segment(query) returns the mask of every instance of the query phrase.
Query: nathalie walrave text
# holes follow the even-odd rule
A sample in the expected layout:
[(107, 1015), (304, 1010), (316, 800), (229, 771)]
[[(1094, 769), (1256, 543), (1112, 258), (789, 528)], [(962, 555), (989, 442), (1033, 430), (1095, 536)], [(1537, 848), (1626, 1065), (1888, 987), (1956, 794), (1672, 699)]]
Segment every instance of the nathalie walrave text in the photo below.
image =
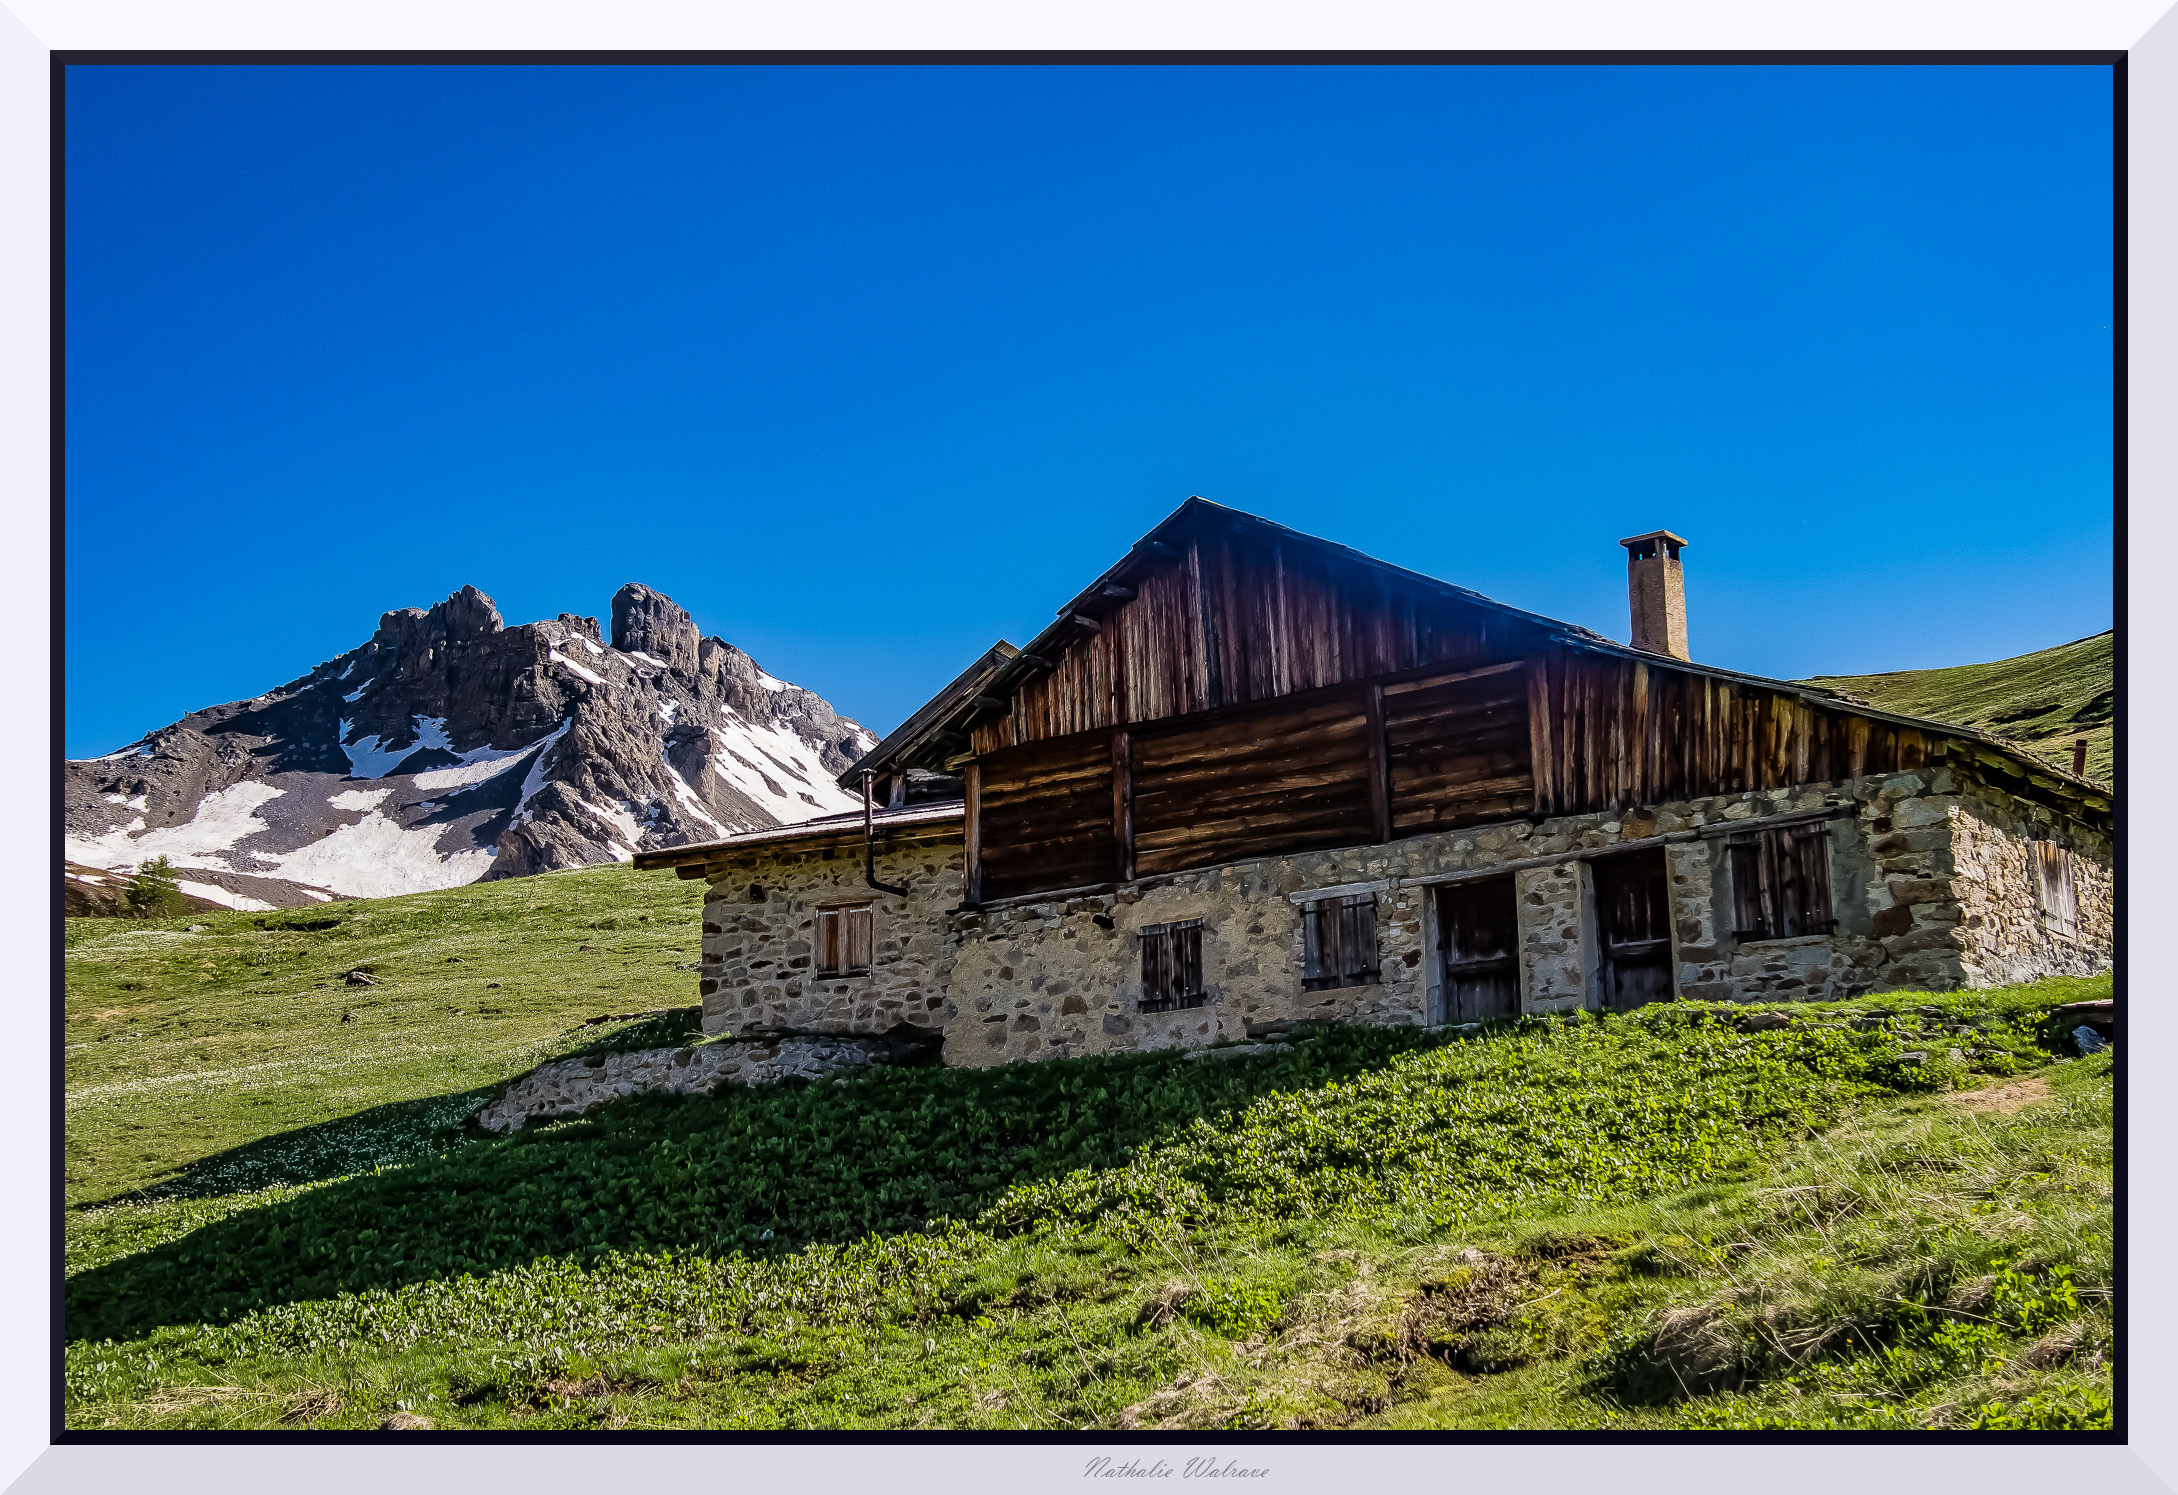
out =
[(1216, 1478), (1265, 1478), (1268, 1472), (1267, 1468), (1242, 1466), (1232, 1459), (1226, 1459), (1222, 1465), (1213, 1457), (1192, 1457), (1176, 1469), (1159, 1458), (1147, 1463), (1132, 1458), (1116, 1463), (1110, 1458), (1101, 1456), (1088, 1461), (1082, 1477), (1107, 1478)]

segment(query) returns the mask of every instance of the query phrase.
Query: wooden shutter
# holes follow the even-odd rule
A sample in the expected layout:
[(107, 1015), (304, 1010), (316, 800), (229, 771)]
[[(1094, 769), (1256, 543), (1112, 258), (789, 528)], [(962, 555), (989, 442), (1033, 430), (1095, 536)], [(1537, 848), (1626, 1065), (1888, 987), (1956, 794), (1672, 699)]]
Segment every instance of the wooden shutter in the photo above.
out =
[(1146, 1010), (1170, 1005), (1173, 986), (1171, 966), (1172, 945), (1170, 925), (1144, 926), (1141, 932), (1142, 976), (1141, 1007)]
[(1742, 939), (1770, 938), (1769, 904), (1766, 895), (1768, 885), (1761, 841), (1758, 832), (1733, 834), (1728, 845), (1733, 892), (1735, 935)]
[(2039, 900), (2045, 928), (2068, 938), (2077, 938), (2077, 898), (2071, 855), (2064, 847), (2052, 842), (2035, 842), (2034, 846)]
[(839, 921), (841, 932), (841, 970), (843, 974), (855, 975), (868, 974), (871, 967), (874, 929), (874, 911), (870, 906), (841, 910)]
[(1378, 976), (1376, 899), (1372, 893), (1345, 897), (1339, 900), (1338, 917), (1340, 936), (1340, 976), (1342, 985), (1373, 983)]
[(1791, 880), (1795, 901), (1788, 917), (1787, 932), (1791, 934), (1818, 935), (1832, 933), (1834, 922), (1828, 873), (1828, 826), (1824, 821), (1770, 832), (1780, 842), (1781, 860), (1790, 860), (1794, 869)]
[(1201, 921), (1195, 920), (1142, 928), (1142, 1010), (1155, 1010), (1197, 1004), (1202, 998), (1200, 945)]
[(819, 976), (867, 975), (871, 966), (875, 912), (870, 905), (821, 909), (816, 916), (813, 941), (814, 971)]
[(1733, 889), (1735, 935), (1741, 939), (1767, 939), (1831, 933), (1835, 927), (1828, 872), (1828, 833), (1826, 823), (1817, 823), (1735, 834), (1728, 843)]
[(1313, 990), (1371, 983), (1379, 979), (1376, 899), (1371, 893), (1318, 901), (1304, 906), (1304, 989)]

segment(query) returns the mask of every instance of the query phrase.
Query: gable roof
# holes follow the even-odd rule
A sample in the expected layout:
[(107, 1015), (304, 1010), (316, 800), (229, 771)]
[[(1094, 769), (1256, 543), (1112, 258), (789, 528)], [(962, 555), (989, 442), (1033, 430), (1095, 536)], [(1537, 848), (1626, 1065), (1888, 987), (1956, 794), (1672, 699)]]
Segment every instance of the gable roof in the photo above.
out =
[(1212, 524), (1294, 546), (1374, 572), (1407, 587), (1526, 624), (1538, 632), (1541, 643), (1633, 660), (1685, 673), (1789, 694), (1856, 715), (1980, 744), (2072, 790), (2108, 801), (2111, 788), (2050, 764), (2021, 745), (1977, 728), (1884, 710), (1842, 692), (1688, 661), (1622, 644), (1582, 626), (1517, 608), (1475, 592), (1242, 511), (1193, 495), (1057, 610), (1055, 620), (1018, 651), (1002, 641), (838, 778), (843, 787), (858, 788), (862, 772), (884, 773), (897, 766), (927, 766), (951, 755), (933, 747), (940, 739), (964, 739), (984, 697), (1007, 697), (1058, 653), (1077, 631), (1072, 619), (1137, 568), (1169, 556), (1187, 534)]
[(947, 724), (964, 706), (972, 710), (975, 697), (986, 693), (986, 684), (1021, 653), (1002, 638), (923, 706), (881, 740), (838, 777), (836, 783), (852, 792), (859, 792), (862, 772), (885, 772), (897, 757), (904, 756), (911, 748), (947, 731)]

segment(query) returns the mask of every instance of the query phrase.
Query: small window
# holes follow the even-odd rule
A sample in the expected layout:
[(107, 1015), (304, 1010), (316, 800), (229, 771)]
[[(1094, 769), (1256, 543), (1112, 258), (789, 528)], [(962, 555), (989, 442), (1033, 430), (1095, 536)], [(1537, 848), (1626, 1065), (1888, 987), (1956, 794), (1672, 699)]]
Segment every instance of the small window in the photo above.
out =
[(1729, 841), (1737, 939), (1758, 940), (1833, 933), (1834, 927), (1828, 870), (1828, 823), (1818, 822), (1736, 834)]
[(819, 976), (860, 976), (869, 974), (873, 942), (874, 912), (872, 905), (862, 905), (821, 909), (817, 912), (815, 930), (815, 974)]
[(2072, 853), (2054, 842), (2036, 842), (2033, 872), (2043, 925), (2049, 932), (2069, 940), (2078, 938), (2077, 900)]
[(1320, 900), (1305, 905), (1303, 912), (1304, 950), (1303, 989), (1314, 990), (1377, 983), (1380, 979), (1378, 952), (1376, 895), (1360, 894)]
[(1142, 991), (1139, 1010), (1158, 1011), (1202, 1005), (1205, 1000), (1201, 972), (1201, 920), (1145, 926), (1140, 931), (1142, 943)]

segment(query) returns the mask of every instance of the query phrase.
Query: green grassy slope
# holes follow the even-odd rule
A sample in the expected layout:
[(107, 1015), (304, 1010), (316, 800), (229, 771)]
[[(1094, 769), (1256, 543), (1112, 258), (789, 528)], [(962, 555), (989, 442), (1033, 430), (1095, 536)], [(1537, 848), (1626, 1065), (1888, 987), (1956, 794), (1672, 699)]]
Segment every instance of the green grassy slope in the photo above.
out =
[[(160, 1184), (202, 1192), (327, 1176), (398, 1156), (475, 1105), (475, 1093), (613, 1029), (580, 1026), (594, 1016), (694, 1005), (702, 884), (614, 866), (268, 915), (215, 913), (139, 925), (102, 918), (67, 921), (65, 1026), (66, 1188), (71, 1205)], [(344, 974), (361, 966), (379, 985), (349, 986)]]
[(1890, 710), (1979, 728), (2025, 744), (2055, 765), (2070, 769), (2075, 738), (2089, 738), (2088, 774), (2109, 783), (2114, 770), (2114, 633), (2104, 633), (2008, 660), (1947, 668), (1856, 676), (1818, 677), (1801, 683), (1844, 692)]
[[(1745, 1034), (1692, 1008), (1600, 1022), (1516, 1021), (1475, 1035), (1334, 1029), (1258, 1057), (1121, 1056), (982, 1071), (902, 1070), (704, 1097), (647, 1097), (499, 1140), (452, 1126), (495, 1084), (539, 1058), (593, 1043), (655, 1042), (685, 1026), (700, 885), (608, 868), (278, 916), (216, 915), (207, 934), (70, 924), (66, 1415), (72, 1427), (372, 1427), (401, 1414), (449, 1427), (2100, 1426), (2110, 1416), (2110, 1069), (2107, 1056), (2053, 1063), (2051, 1004), (2109, 992), (2108, 981), (1803, 1008), (1789, 1030)], [(1966, 1110), (1957, 1096), (1995, 1082), (2026, 1109)], [(653, 1023), (581, 1026), (592, 1015), (683, 1007)], [(381, 986), (325, 985), (368, 963)]]

